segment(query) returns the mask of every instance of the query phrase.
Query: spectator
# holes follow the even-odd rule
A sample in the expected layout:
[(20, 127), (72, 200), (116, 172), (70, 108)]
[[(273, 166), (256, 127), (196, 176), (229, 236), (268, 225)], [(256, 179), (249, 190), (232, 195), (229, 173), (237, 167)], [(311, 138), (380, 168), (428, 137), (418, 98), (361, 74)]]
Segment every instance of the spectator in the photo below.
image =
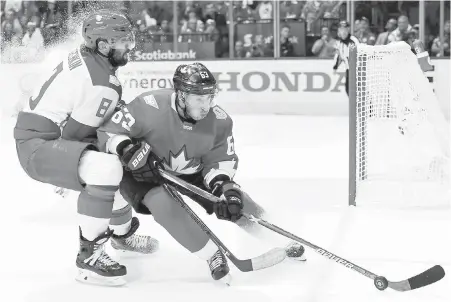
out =
[(376, 38), (374, 34), (370, 31), (369, 26), (369, 21), (366, 17), (362, 17), (359, 24), (359, 29), (356, 33), (355, 35), (357, 39), (358, 39), (360, 43), (370, 45), (374, 45), (376, 40)]
[(4, 11), (8, 11), (11, 10), (15, 13), (19, 13), (22, 7), (22, 0), (5, 0), (5, 1)]
[(398, 26), (395, 30), (390, 33), (388, 37), (388, 41), (389, 43), (397, 41), (402, 41), (404, 35), (412, 29), (411, 25), (409, 24), (409, 20), (407, 16), (403, 15), (401, 15), (398, 19)]
[(256, 20), (259, 14), (243, 1), (244, 2), (238, 2), (242, 5), (234, 5), (234, 13), (233, 15), (236, 20), (236, 21), (246, 23)]
[(44, 38), (45, 46), (50, 45), (56, 41), (61, 38), (62, 16), (60, 12), (56, 8), (55, 0), (49, 0), (47, 3), (47, 8), (44, 12), (42, 17), (41, 24), (42, 33)]
[(308, 19), (308, 15), (310, 12), (312, 19), (316, 20), (319, 18), (323, 17), (324, 8), (323, 6), (324, 2), (315, 0), (314, 1), (310, 0), (307, 0), (302, 10), (301, 14), (301, 18), (306, 20)]
[(301, 5), (300, 1), (282, 1), (280, 4), (280, 19), (284, 20), (287, 19), (298, 19), (301, 13)]
[(203, 15), (202, 8), (199, 4), (194, 2), (195, 1), (185, 1), (185, 5), (184, 9), (180, 10), (183, 12), (182, 17), (183, 18), (188, 19), (189, 15), (190, 12), (194, 12), (194, 14), (196, 17), (196, 19), (201, 19)]
[(5, 14), (5, 18), (2, 22), (1, 25), (2, 29), (5, 28), (6, 24), (10, 24), (15, 35), (22, 37), (23, 33), (23, 29), (21, 24), (20, 24), (19, 20), (16, 16), (16, 12), (12, 9), (8, 9)]
[(169, 26), (169, 21), (167, 20), (162, 20), (160, 28), (158, 32), (158, 33), (160, 36), (160, 42), (172, 42), (172, 32)]
[(196, 31), (197, 35), (197, 42), (203, 42), (207, 40), (205, 35), (204, 34), (205, 28), (205, 24), (200, 20), (198, 20)]
[(196, 33), (197, 29), (197, 19), (193, 18), (192, 18), (186, 22), (185, 25), (182, 26), (181, 31), (181, 41), (179, 38), (179, 42), (185, 42), (189, 43), (193, 42), (194, 36), (192, 33)]
[(42, 18), (40, 27), (43, 28), (48, 27), (52, 25), (61, 26), (62, 16), (60, 12), (58, 10), (56, 6), (55, 0), (48, 0), (47, 3), (47, 8), (44, 12)]
[(136, 34), (136, 42), (137, 40), (139, 44), (147, 43), (150, 42), (150, 38), (147, 30), (148, 30), (147, 26), (146, 25), (142, 20), (137, 20), (138, 30)]
[(385, 27), (386, 31), (382, 33), (381, 32), (378, 36), (375, 44), (378, 45), (384, 45), (388, 44), (388, 37), (391, 32), (395, 30), (397, 26), (397, 22), (396, 19), (392, 18), (390, 18), (387, 22), (386, 26)]
[(418, 39), (419, 37), (419, 28), (420, 28), (419, 24), (415, 24), (410, 31), (407, 32), (407, 36), (408, 34), (409, 38), (414, 39)]
[[(246, 52), (246, 56), (248, 53), (249, 55), (253, 44), (252, 40), (253, 34), (245, 34), (243, 37), (243, 46)], [(249, 56), (246, 57), (250, 57), (250, 54)]]
[(290, 34), (290, 26), (286, 25), (282, 27), (280, 37), (280, 56), (283, 57), (293, 57), (294, 55), (294, 47), (292, 41), (291, 43)]
[(162, 20), (167, 19), (171, 19), (170, 16), (171, 14), (164, 9), (162, 3), (157, 3), (160, 1), (149, 1), (149, 6), (148, 13), (151, 18), (155, 20), (156, 20), (156, 24), (152, 24), (151, 26), (155, 26), (157, 24), (161, 24)]
[(243, 42), (241, 41), (236, 41), (235, 46), (235, 50), (234, 57), (237, 58), (245, 58), (246, 56), (246, 50), (244, 49)]
[(342, 4), (346, 2), (347, 1), (332, 1), (328, 0), (330, 1), (324, 1), (322, 9), (324, 10), (322, 17), (328, 19), (337, 19), (344, 18), (345, 16), (345, 11), (343, 14), (342, 9)]
[(146, 9), (141, 12), (141, 16), (140, 20), (142, 21), (146, 28), (156, 25), (157, 23), (156, 19), (151, 17), (149, 14), (147, 9)]
[(34, 1), (22, 1), (22, 8), (20, 12), (18, 13), (22, 16), (23, 20), (22, 23), (25, 28), (27, 27), (28, 22), (36, 23), (36, 27), (37, 26), (41, 24), (41, 17), (39, 13), (39, 9)]
[(330, 32), (328, 27), (323, 27), (321, 30), (321, 38), (316, 41), (315, 42), (312, 48), (312, 53), (319, 58), (333, 58), (335, 54), (336, 50), (336, 46), (337, 40), (331, 37)]
[(10, 23), (5, 23), (5, 24), (2, 29), (1, 52), (2, 50), (2, 52), (11, 47), (17, 46), (20, 45), (21, 36), (14, 32), (13, 25)]
[(262, 2), (261, 2), (257, 9), (261, 20), (269, 19), (273, 19), (273, 9), (272, 2), (270, 1), (264, 1)]
[[(447, 20), (444, 25), (444, 42), (443, 40), (444, 56), (449, 58), (450, 54), (450, 20)], [(440, 49), (441, 45), (440, 36), (434, 39), (432, 44), (431, 51), (432, 55), (438, 57), (440, 57)]]
[(263, 39), (262, 35), (256, 35), (254, 38), (254, 42), (251, 46), (248, 52), (246, 53), (246, 57), (264, 57), (265, 55), (265, 53), (263, 43)]
[(206, 40), (208, 41), (215, 42), (215, 56), (218, 57), (222, 57), (224, 51), (228, 51), (228, 46), (227, 44), (224, 48), (224, 37), (226, 36), (221, 36), (219, 29), (216, 28), (216, 24), (215, 20), (209, 18), (206, 22), (206, 28), (204, 32), (206, 35)]
[(317, 20), (315, 12), (311, 12), (308, 12), (306, 18), (306, 24), (307, 34), (310, 35), (316, 35), (319, 30), (320, 23)]
[(44, 40), (42, 35), (40, 29), (36, 27), (36, 23), (32, 22), (28, 22), (27, 27), (27, 31), (22, 39), (22, 46), (26, 47), (27, 55), (30, 59), (32, 58), (39, 59), (42, 52), (44, 48)]
[(219, 31), (216, 27), (216, 23), (214, 20), (210, 19), (206, 21), (206, 24), (207, 26), (204, 32), (206, 35), (207, 33), (207, 40), (210, 41), (218, 42), (220, 37), (220, 35)]

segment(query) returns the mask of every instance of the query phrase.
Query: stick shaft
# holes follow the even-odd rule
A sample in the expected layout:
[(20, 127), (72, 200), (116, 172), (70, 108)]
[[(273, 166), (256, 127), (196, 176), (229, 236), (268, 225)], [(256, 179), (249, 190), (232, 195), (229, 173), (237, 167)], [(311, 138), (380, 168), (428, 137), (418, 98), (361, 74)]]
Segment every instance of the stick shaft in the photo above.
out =
[(351, 269), (373, 280), (377, 277), (377, 275), (355, 264), (332, 253), (312, 243), (289, 232), (273, 224), (261, 219), (256, 218), (251, 215), (243, 214), (245, 216), (249, 219), (254, 221), (263, 226), (281, 235), (296, 241), (305, 245), (313, 249), (319, 254), (344, 266), (349, 269)]
[(218, 247), (241, 271), (252, 271), (253, 269), (251, 260), (240, 260), (233, 255), (230, 251), (221, 241), (211, 230), (197, 215), (185, 202), (182, 197), (175, 188), (167, 184), (163, 184), (163, 186), (173, 199), (177, 201), (179, 204), (199, 226)]
[[(355, 264), (332, 253), (313, 244), (308, 241), (301, 238), (285, 230), (262, 219), (258, 219), (245, 213), (244, 214), (247, 218), (279, 234), (286, 237), (299, 242), (315, 250), (319, 254), (342, 265), (359, 273), (373, 280), (377, 277), (377, 275)], [(218, 202), (219, 198), (205, 191), (170, 174), (163, 170), (160, 170), (160, 172), (164, 178), (174, 183), (187, 189), (196, 194), (213, 202)]]

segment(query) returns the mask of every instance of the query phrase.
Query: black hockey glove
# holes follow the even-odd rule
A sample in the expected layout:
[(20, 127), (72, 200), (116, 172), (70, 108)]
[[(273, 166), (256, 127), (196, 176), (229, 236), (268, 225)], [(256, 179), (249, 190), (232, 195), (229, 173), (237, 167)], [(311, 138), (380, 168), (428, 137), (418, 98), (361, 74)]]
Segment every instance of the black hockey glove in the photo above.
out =
[(151, 147), (148, 143), (144, 141), (140, 141), (132, 145), (129, 145), (122, 150), (124, 150), (123, 154), (120, 159), (126, 170), (130, 171), (135, 179), (140, 182), (144, 182), (157, 183), (161, 184), (164, 181), (158, 170), (160, 168), (164, 169), (161, 161), (152, 151)]
[(243, 207), (242, 198), (242, 192), (239, 186), (235, 182), (228, 180), (224, 181), (220, 181), (216, 182), (213, 186), (212, 194), (218, 197), (220, 197), (221, 201), (214, 204), (213, 208), (216, 215), (218, 219), (226, 220), (230, 221), (235, 222), (242, 217), (242, 211)]

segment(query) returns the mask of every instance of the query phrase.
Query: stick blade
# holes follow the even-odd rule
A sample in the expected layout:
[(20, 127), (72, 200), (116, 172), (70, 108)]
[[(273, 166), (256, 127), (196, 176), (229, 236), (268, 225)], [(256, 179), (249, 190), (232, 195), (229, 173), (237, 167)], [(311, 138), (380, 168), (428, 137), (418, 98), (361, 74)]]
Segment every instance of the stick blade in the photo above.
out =
[(282, 248), (273, 248), (273, 249), (267, 252), (266, 253), (254, 258), (252, 258), (252, 266), (254, 271), (264, 269), (275, 265), (283, 261), (286, 257), (286, 251)]
[(434, 283), (440, 280), (445, 276), (445, 271), (440, 265), (436, 265), (417, 275), (406, 280), (401, 281), (397, 282), (389, 282), (389, 287), (395, 290), (400, 291), (407, 291), (412, 290), (426, 286)]
[(410, 283), (411, 290), (429, 285), (436, 282), (440, 280), (445, 276), (445, 272), (443, 268), (439, 265), (435, 265), (435, 266), (418, 275), (408, 279), (409, 285)]

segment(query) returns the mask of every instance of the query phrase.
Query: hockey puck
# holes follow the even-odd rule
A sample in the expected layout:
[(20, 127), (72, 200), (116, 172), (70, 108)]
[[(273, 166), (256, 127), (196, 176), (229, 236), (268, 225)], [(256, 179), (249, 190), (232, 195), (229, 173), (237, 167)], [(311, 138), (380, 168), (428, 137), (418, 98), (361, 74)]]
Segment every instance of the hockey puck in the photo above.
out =
[(374, 284), (378, 290), (385, 290), (388, 286), (388, 281), (385, 277), (381, 276), (379, 276), (374, 279)]

